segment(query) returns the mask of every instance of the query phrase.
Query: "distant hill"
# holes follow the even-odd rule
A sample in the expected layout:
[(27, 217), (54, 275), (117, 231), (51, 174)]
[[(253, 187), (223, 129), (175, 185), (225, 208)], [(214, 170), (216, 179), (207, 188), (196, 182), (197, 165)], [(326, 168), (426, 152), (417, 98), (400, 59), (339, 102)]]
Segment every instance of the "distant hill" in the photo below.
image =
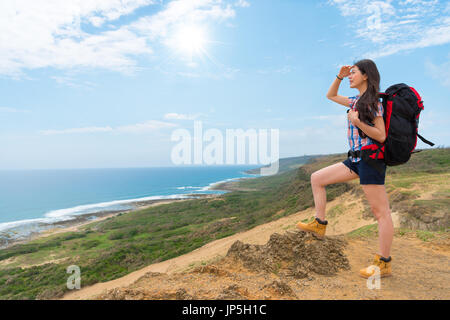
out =
[[(279, 159), (279, 173), (280, 173), (297, 168), (309, 162), (310, 160), (321, 156), (322, 155), (307, 155), (303, 156), (293, 157)], [(259, 168), (257, 168), (245, 171), (245, 173), (252, 174), (260, 174), (260, 169), (263, 168), (270, 167), (270, 165), (266, 165)]]

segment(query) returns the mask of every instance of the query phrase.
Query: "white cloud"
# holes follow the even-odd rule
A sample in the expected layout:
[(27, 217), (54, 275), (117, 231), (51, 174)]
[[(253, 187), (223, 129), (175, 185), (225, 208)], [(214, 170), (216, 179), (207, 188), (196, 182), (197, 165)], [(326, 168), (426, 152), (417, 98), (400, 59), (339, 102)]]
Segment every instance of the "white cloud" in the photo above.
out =
[(140, 123), (132, 125), (121, 126), (116, 128), (115, 131), (119, 132), (132, 133), (142, 133), (151, 131), (155, 131), (160, 129), (177, 127), (177, 125), (172, 123), (158, 121), (156, 120), (150, 120), (143, 123)]
[(73, 128), (54, 130), (53, 129), (47, 130), (43, 130), (39, 131), (40, 134), (45, 135), (52, 135), (75, 134), (98, 133), (110, 132), (121, 133), (142, 133), (156, 131), (167, 128), (173, 128), (178, 126), (177, 124), (155, 120), (149, 120), (142, 123), (138, 123), (130, 125), (126, 125), (115, 127), (108, 126), (102, 127), (89, 127)]
[[(127, 73), (139, 70), (135, 56), (155, 54), (152, 47), (155, 41), (162, 41), (176, 24), (187, 22), (219, 22), (235, 17), (235, 12), (231, 4), (227, 4), (221, 0), (175, 0), (164, 5), (160, 11), (152, 15), (145, 16), (124, 25), (116, 20), (122, 16), (132, 14), (137, 8), (163, 3), (157, 0), (34, 0), (1, 0), (0, 5), (0, 75), (19, 76), (29, 69), (52, 67), (66, 70), (76, 68), (102, 68)], [(245, 6), (246, 1), (240, 1), (241, 6)]]
[(351, 26), (355, 33), (356, 37), (366, 40), (373, 45), (367, 51), (364, 56), (373, 59), (379, 57), (391, 55), (403, 51), (450, 43), (450, 18), (443, 14), (448, 8), (448, 3), (443, 1), (433, 0), (409, 0), (399, 1), (385, 0), (381, 1), (359, 0), (329, 0), (328, 3), (337, 7), (342, 15), (346, 17), (350, 17), (351, 22)]
[(257, 70), (258, 73), (266, 75), (267, 74), (287, 74), (291, 72), (296, 69), (298, 69), (294, 66), (289, 65), (285, 65), (281, 67), (273, 67), (262, 69)]
[(30, 112), (29, 110), (25, 110), (13, 108), (7, 107), (0, 107), (0, 113), (4, 112), (5, 113), (25, 113)]
[(426, 72), (434, 79), (440, 82), (442, 85), (450, 88), (450, 59), (447, 59), (449, 60), (441, 64), (436, 64), (430, 60), (426, 60), (425, 65)]
[(428, 134), (432, 134), (429, 139), (434, 142), (437, 141), (431, 140), (433, 136), (437, 136), (449, 131), (442, 128), (448, 128), (450, 124), (450, 112), (440, 112), (432, 109), (428, 110), (423, 111), (420, 116), (419, 129), (419, 133), (425, 135), (423, 136), (428, 137)]
[(347, 124), (347, 114), (341, 113), (343, 114), (331, 115), (321, 115), (317, 116), (303, 117), (298, 120), (304, 120), (309, 122), (310, 120), (314, 120), (323, 121), (338, 128), (343, 127)]
[(243, 0), (238, 0), (235, 4), (236, 7), (249, 7), (250, 5), (251, 4), (247, 1)]
[(168, 113), (164, 115), (165, 120), (166, 119), (181, 120), (193, 120), (197, 119), (200, 115), (201, 114), (192, 115), (184, 114), (172, 113)]
[(80, 81), (70, 76), (51, 76), (50, 78), (56, 81), (58, 84), (67, 86), (75, 88), (80, 88), (91, 89), (96, 86), (98, 86), (96, 84), (88, 81)]
[(77, 66), (86, 67), (100, 67), (122, 71), (136, 65), (127, 55), (147, 53), (152, 52), (145, 43), (145, 39), (125, 30), (108, 31), (98, 34), (85, 33), (82, 28), (83, 23), (100, 25), (100, 20), (91, 20), (96, 17), (104, 21), (111, 21), (130, 13), (140, 6), (152, 4), (154, 0), (92, 0), (88, 1), (70, 0), (66, 1), (50, 0), (2, 0), (0, 4), (0, 74), (18, 74), (24, 69), (30, 69), (47, 67), (70, 68)]
[(275, 72), (277, 73), (286, 74), (291, 72), (293, 68), (292, 66), (284, 66), (284, 67), (276, 69)]
[(108, 126), (106, 127), (89, 127), (77, 128), (73, 128), (58, 130), (44, 130), (40, 131), (41, 134), (46, 135), (52, 135), (69, 134), (90, 133), (106, 132), (110, 132), (114, 129)]
[(152, 16), (143, 17), (129, 25), (130, 29), (135, 31), (153, 41), (159, 39), (168, 37), (170, 32), (178, 26), (184, 24), (199, 24), (208, 21), (222, 21), (235, 17), (235, 12), (229, 4), (224, 7), (222, 5), (222, 0), (175, 0), (168, 3), (165, 9)]
[[(296, 150), (295, 153), (300, 154), (304, 153), (311, 154), (319, 154), (328, 153), (328, 154), (340, 152), (347, 152), (348, 148), (348, 143), (345, 137), (345, 127), (341, 126), (325, 126), (321, 127), (317, 126), (307, 126), (300, 129), (284, 129), (280, 130), (280, 144), (282, 152), (285, 150)], [(325, 153), (324, 150), (328, 150)]]
[(198, 78), (206, 78), (218, 80), (219, 79), (233, 79), (236, 73), (240, 72), (240, 69), (229, 67), (224, 66), (223, 68), (211, 71), (194, 72), (178, 71), (174, 70), (170, 68), (166, 70), (162, 68), (154, 68), (164, 74), (169, 75), (175, 74), (179, 76), (193, 79)]

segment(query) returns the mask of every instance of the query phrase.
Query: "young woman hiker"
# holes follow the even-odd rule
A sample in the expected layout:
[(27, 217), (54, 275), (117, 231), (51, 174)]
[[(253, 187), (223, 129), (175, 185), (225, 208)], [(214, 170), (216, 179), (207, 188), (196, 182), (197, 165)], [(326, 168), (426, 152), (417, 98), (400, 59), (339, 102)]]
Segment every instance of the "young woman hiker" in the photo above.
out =
[[(382, 170), (378, 171), (361, 158), (360, 151), (362, 147), (373, 143), (372, 138), (382, 144), (386, 138), (385, 126), (383, 118), (383, 107), (378, 95), (380, 80), (378, 69), (373, 61), (365, 59), (358, 62), (353, 66), (343, 66), (328, 91), (327, 98), (339, 104), (349, 107), (348, 114), (348, 139), (350, 147), (349, 158), (342, 162), (324, 168), (315, 172), (311, 176), (311, 183), (316, 211), (315, 220), (307, 224), (299, 222), (296, 226), (301, 230), (314, 233), (320, 237), (324, 237), (327, 224), (325, 219), (326, 197), (325, 186), (360, 178), (360, 184), (369, 203), (372, 211), (378, 223), (379, 239), (379, 253), (376, 254), (372, 265), (360, 270), (360, 275), (367, 278), (375, 274), (375, 266), (380, 268), (380, 277), (391, 276), (391, 262), (390, 251), (394, 232), (388, 198), (384, 185), (385, 179), (386, 166), (382, 160), (377, 160)], [(337, 94), (341, 82), (345, 77), (349, 77), (350, 87), (360, 90), (356, 97), (346, 97)]]

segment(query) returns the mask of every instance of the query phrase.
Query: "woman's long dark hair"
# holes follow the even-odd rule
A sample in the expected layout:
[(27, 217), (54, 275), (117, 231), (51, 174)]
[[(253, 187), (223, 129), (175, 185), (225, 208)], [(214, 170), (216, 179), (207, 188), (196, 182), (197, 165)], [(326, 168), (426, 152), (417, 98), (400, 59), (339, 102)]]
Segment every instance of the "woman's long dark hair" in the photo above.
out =
[[(367, 75), (367, 90), (363, 94), (358, 100), (357, 103), (356, 108), (359, 114), (359, 119), (363, 122), (368, 124), (372, 124), (378, 107), (380, 84), (380, 75), (376, 65), (372, 60), (368, 59), (364, 59), (353, 64), (356, 65), (363, 75)], [(359, 129), (359, 134), (363, 139), (367, 136)]]

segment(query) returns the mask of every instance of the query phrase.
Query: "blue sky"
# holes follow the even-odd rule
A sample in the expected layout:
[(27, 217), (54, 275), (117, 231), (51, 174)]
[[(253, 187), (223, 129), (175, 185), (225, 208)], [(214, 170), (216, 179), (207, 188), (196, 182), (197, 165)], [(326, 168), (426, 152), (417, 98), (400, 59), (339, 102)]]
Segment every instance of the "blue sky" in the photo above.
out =
[[(264, 0), (174, 0), (170, 1), (132, 0), (51, 1), (47, 0), (3, 0), (0, 5), (0, 169), (138, 167), (173, 165), (169, 154), (176, 143), (170, 140), (171, 132), (180, 127), (193, 132), (194, 120), (202, 121), (204, 130), (215, 127), (225, 133), (225, 129), (280, 129), (280, 157), (347, 152), (345, 108), (326, 99), (325, 95), (341, 65), (353, 63), (359, 59), (372, 58), (380, 70), (382, 91), (392, 84), (403, 82), (415, 87), (423, 97), (425, 107), (418, 132), (438, 145), (449, 145), (450, 101), (450, 8), (449, 2), (417, 0), (391, 1), (336, 0), (332, 1)], [(358, 94), (345, 79), (341, 85), (340, 94), (350, 96)], [(419, 140), (418, 148), (428, 147)]]

